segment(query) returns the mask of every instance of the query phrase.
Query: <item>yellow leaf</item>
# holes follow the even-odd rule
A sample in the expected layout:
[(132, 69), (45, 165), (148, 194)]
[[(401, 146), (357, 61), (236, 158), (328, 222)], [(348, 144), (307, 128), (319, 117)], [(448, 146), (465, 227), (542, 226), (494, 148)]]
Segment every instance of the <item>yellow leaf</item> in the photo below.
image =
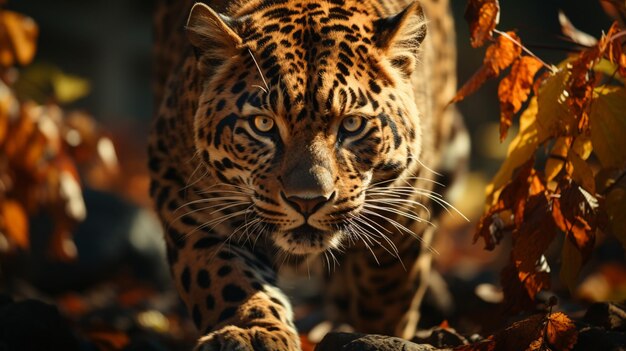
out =
[(550, 152), (548, 160), (546, 162), (545, 171), (546, 181), (548, 182), (555, 178), (564, 166), (568, 151), (568, 147), (567, 138), (563, 137), (557, 139)]
[(88, 81), (80, 77), (64, 73), (59, 71), (59, 73), (52, 78), (52, 82), (54, 89), (55, 96), (60, 103), (70, 103), (83, 97), (89, 94), (90, 90), (90, 85)]
[(595, 89), (594, 94), (594, 99), (591, 106), (590, 120), (591, 136), (594, 151), (603, 166), (607, 168), (621, 168), (626, 166), (626, 143), (625, 139), (626, 133), (626, 89), (618, 87), (601, 86)]
[(595, 194), (595, 181), (593, 171), (589, 165), (575, 152), (570, 151), (567, 158), (568, 162), (568, 172), (572, 177), (574, 181), (582, 186), (585, 190), (591, 194)]
[(520, 118), (520, 131), (509, 145), (507, 155), (499, 170), (486, 189), (488, 199), (487, 203), (491, 204), (498, 197), (494, 197), (495, 192), (510, 181), (511, 177), (516, 169), (527, 161), (534, 155), (535, 151), (540, 144), (547, 139), (548, 136), (536, 122), (537, 106), (537, 99), (533, 98)]
[(29, 17), (10, 11), (3, 10), (0, 14), (0, 34), (2, 45), (0, 58), (1, 57), (0, 63), (5, 66), (11, 66), (17, 61), (20, 65), (25, 65), (31, 62), (35, 54), (36, 48), (36, 42), (38, 34), (38, 28), (34, 21)]
[(24, 249), (28, 249), (30, 244), (29, 235), (29, 226), (28, 217), (23, 207), (19, 202), (12, 200), (7, 200), (2, 203), (1, 208), (0, 219), (2, 222), (2, 230), (7, 238), (8, 238), (18, 247)]
[(614, 73), (618, 72), (619, 66), (615, 64), (604, 58), (602, 58), (598, 63), (593, 66), (593, 70), (596, 72), (602, 73), (603, 74), (614, 79), (624, 82), (624, 79), (619, 75)]
[(572, 146), (573, 149), (582, 160), (587, 160), (593, 150), (593, 146), (590, 137), (584, 135), (580, 135), (574, 139), (574, 142)]
[(545, 79), (538, 91), (538, 110), (536, 118), (538, 123), (548, 135), (563, 135), (564, 132), (569, 135), (575, 130), (577, 130), (577, 122), (570, 111), (567, 104), (568, 95), (565, 84), (569, 76), (569, 71), (562, 68), (556, 73)]
[(576, 287), (580, 270), (582, 266), (582, 254), (570, 240), (567, 236), (563, 242), (561, 257), (562, 265), (561, 263), (560, 277), (561, 281), (567, 286), (570, 292), (574, 292)]

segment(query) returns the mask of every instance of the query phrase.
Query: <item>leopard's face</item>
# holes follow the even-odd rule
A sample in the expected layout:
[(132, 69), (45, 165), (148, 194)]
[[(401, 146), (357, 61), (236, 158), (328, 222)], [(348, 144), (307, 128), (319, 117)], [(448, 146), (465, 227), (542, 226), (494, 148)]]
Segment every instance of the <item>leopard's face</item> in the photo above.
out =
[[(205, 50), (199, 58), (198, 73), (206, 76), (195, 119), (195, 145), (214, 176), (246, 199), (241, 205), (246, 211), (245, 220), (253, 223), (245, 228), (272, 238), (274, 243), (286, 252), (297, 254), (315, 253), (338, 247), (351, 238), (359, 240), (359, 224), (373, 226), (363, 214), (375, 211), (375, 204), (367, 203), (366, 198), (372, 188), (384, 186), (408, 169), (420, 152), (421, 136), (418, 111), (408, 77), (417, 60), (417, 48), (424, 35), (420, 7), (409, 8), (395, 18), (383, 19), (374, 16), (375, 9), (362, 8), (355, 2), (353, 7), (336, 7), (330, 3), (304, 1), (289, 8), (274, 5), (248, 15), (244, 7), (239, 20), (228, 19), (202, 7), (195, 23), (192, 11), (192, 43)], [(222, 21), (216, 30), (214, 17)], [(221, 49), (217, 55), (210, 47)]]

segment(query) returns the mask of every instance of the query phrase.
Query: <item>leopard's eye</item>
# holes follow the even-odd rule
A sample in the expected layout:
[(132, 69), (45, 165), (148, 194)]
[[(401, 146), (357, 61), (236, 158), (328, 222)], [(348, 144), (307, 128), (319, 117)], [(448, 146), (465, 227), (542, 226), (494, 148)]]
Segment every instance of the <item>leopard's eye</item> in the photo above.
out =
[(342, 128), (344, 132), (351, 133), (355, 133), (359, 131), (364, 124), (364, 120), (363, 117), (357, 116), (348, 116), (342, 120), (341, 127)]
[(255, 116), (252, 120), (252, 125), (256, 131), (263, 133), (267, 133), (271, 131), (274, 127), (275, 123), (273, 119), (269, 117), (265, 116)]

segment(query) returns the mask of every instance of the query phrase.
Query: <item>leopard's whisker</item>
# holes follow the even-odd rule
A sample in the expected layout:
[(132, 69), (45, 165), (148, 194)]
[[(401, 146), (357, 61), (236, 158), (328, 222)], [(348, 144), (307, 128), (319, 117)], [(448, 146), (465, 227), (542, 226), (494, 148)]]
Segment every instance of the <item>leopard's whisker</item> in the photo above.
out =
[[(404, 232), (415, 238), (421, 242), (421, 243), (425, 244), (424, 240), (418, 235), (400, 223), (392, 219), (382, 215), (374, 211), (371, 211), (365, 208), (364, 207), (363, 213), (375, 216), (384, 219), (401, 232)], [(432, 246), (428, 245), (428, 250), (434, 253), (439, 254)], [(430, 223), (433, 227), (437, 227), (434, 224)]]
[(249, 202), (245, 201), (242, 201), (238, 202), (232, 203), (229, 205), (225, 205), (222, 203), (215, 204), (210, 206), (202, 207), (191, 210), (177, 217), (169, 223), (171, 224), (175, 223), (183, 217), (187, 216), (191, 214), (195, 213), (222, 206), (228, 206), (226, 207), (222, 207), (218, 210), (208, 213), (208, 215), (210, 215), (228, 208), (235, 206), (239, 206), (247, 204), (249, 204)]
[[(408, 177), (402, 178), (402, 180), (418, 180), (430, 182), (440, 186), (445, 187), (445, 185), (435, 180), (429, 178), (417, 176), (410, 176)], [(371, 188), (378, 187), (379, 185), (391, 183), (401, 180), (394, 178), (393, 179), (389, 179), (381, 181), (376, 182), (368, 185)]]
[(257, 85), (257, 86), (265, 92), (267, 95), (270, 89), (270, 88), (267, 82), (259, 65), (251, 49), (248, 48), (248, 52), (254, 62), (255, 65), (263, 82), (265, 86), (265, 90), (264, 88)]
[[(405, 208), (409, 205), (414, 205), (419, 207), (423, 209), (427, 212), (429, 219), (431, 216), (431, 212), (426, 206), (419, 202), (412, 200), (404, 199), (390, 198), (384, 197), (386, 198), (373, 198), (367, 199), (367, 202), (377, 204), (375, 203), (387, 205), (394, 206), (398, 208)], [(418, 216), (418, 214), (412, 210), (410, 212)]]
[[(355, 223), (355, 227), (360, 231), (366, 236), (370, 236), (379, 246), (393, 257), (399, 259), (402, 265), (405, 269), (404, 265), (400, 258), (398, 249), (394, 243), (385, 235), (379, 232), (380, 236), (384, 241), (390, 245), (392, 251), (388, 248), (381, 242), (372, 238), (375, 235), (369, 232), (363, 228), (357, 223)], [(368, 224), (361, 221), (360, 223)], [(359, 220), (358, 216), (355, 220)]]
[(425, 222), (429, 223), (428, 221), (423, 218), (420, 217), (415, 215), (398, 209), (393, 207), (376, 205), (368, 203), (364, 203), (363, 206), (366, 208), (376, 209), (379, 210), (396, 214), (416, 221), (422, 223), (420, 222)]
[(242, 235), (238, 235), (237, 242), (237, 244), (240, 244), (242, 239), (246, 233), (246, 230), (252, 225), (257, 223), (261, 219), (256, 219), (249, 222), (245, 222), (237, 227), (231, 234), (228, 238), (233, 237), (233, 239), (236, 234), (240, 234)]
[(211, 231), (212, 230), (219, 225), (224, 222), (235, 217), (240, 216), (250, 211), (250, 209), (247, 209), (239, 211), (233, 213), (221, 216), (209, 221), (202, 224), (190, 232), (185, 235), (190, 236), (194, 233), (199, 230), (202, 230), (210, 226), (209, 231)]
[(387, 189), (371, 191), (370, 193), (373, 195), (382, 195), (391, 194), (397, 196), (398, 194), (409, 195), (419, 195), (427, 197), (440, 206), (450, 214), (453, 212), (457, 214), (467, 221), (469, 222), (469, 220), (466, 216), (450, 203), (443, 199), (442, 195), (436, 192), (431, 191), (424, 189), (409, 187), (395, 187)]
[(188, 202), (183, 204), (174, 210), (173, 213), (175, 213), (184, 208), (193, 205), (197, 204), (215, 202), (234, 201), (249, 202), (249, 198), (241, 197), (227, 196), (223, 196), (225, 197), (217, 197), (200, 199)]
[(261, 234), (257, 235), (253, 244), (253, 251), (256, 246), (256, 244), (258, 240), (261, 236), (268, 237), (268, 235), (266, 235), (266, 233), (268, 225), (265, 221), (264, 224), (264, 225), (261, 229)]
[(227, 190), (221, 189), (219, 190), (208, 190), (200, 191), (196, 192), (197, 195), (216, 194), (216, 193), (219, 194), (223, 193), (226, 194), (232, 194), (251, 195), (242, 191), (234, 190)]
[(327, 250), (326, 250), (324, 251), (323, 252), (324, 258), (325, 258), (328, 271), (328, 274), (331, 274), (330, 265), (330, 261), (327, 255)]
[(437, 172), (431, 168), (425, 165), (419, 158), (415, 157), (410, 157), (414, 160), (418, 163), (419, 163), (420, 166), (434, 174), (441, 177), (442, 175), (442, 174)]
[[(237, 231), (238, 230), (234, 230), (233, 232), (229, 234), (227, 238), (222, 242), (218, 248), (209, 259), (209, 261), (212, 261), (215, 257), (218, 252), (228, 243), (229, 247), (229, 250), (233, 251), (230, 247), (230, 241)], [(250, 211), (250, 210), (253, 205), (252, 204), (245, 209), (239, 212), (245, 212)], [(211, 231), (215, 226), (210, 229)], [(233, 214), (237, 214), (239, 213), (237, 212)], [(216, 226), (220, 224), (221, 222), (216, 225)]]
[(184, 191), (185, 195), (186, 198), (187, 194), (187, 190), (199, 182), (209, 173), (209, 169), (205, 167), (205, 172), (200, 176), (196, 179), (192, 181), (192, 179), (198, 171), (203, 165), (202, 163), (199, 163), (189, 177), (186, 182), (186, 185), (180, 189), (180, 191)]
[(375, 261), (379, 266), (380, 264), (380, 262), (377, 257), (375, 253), (372, 249), (368, 243), (369, 240), (364, 240), (364, 239), (359, 232), (354, 231), (354, 228), (350, 228), (354, 235), (356, 235), (360, 240), (365, 245), (368, 250), (372, 255)]
[[(370, 224), (366, 222), (360, 217), (355, 217), (355, 223), (365, 225), (369, 228), (373, 229), (374, 231), (378, 233), (379, 237), (389, 244), (393, 253), (388, 250), (381, 242), (380, 246), (388, 252), (394, 257), (399, 259), (404, 267), (404, 265), (401, 260), (398, 248), (395, 244), (388, 236), (381, 232)], [(373, 234), (368, 231), (359, 225), (358, 226), (360, 229), (365, 231), (371, 235)]]

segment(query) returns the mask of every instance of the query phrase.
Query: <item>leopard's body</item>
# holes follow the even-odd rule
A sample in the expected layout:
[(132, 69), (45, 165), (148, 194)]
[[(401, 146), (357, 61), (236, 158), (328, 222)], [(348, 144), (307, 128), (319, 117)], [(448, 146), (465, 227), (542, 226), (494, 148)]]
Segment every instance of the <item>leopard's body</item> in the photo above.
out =
[(151, 193), (165, 229), (168, 257), (176, 284), (202, 337), (198, 346), (208, 350), (300, 350), (289, 301), (276, 286), (277, 270), (281, 264), (311, 263), (315, 258), (326, 259), (331, 272), (326, 280), (328, 318), (337, 323), (348, 323), (359, 331), (408, 337), (416, 330), (417, 310), (425, 289), (430, 263), (429, 245), (434, 231), (426, 219), (436, 220), (430, 208), (431, 200), (441, 201), (432, 191), (451, 138), (459, 128), (453, 109), (445, 106), (455, 91), (454, 31), (447, 0), (422, 0), (421, 5), (391, 0), (241, 0), (229, 5), (217, 2), (193, 6), (191, 1), (171, 1), (160, 5), (156, 17), (158, 113), (150, 140)]

